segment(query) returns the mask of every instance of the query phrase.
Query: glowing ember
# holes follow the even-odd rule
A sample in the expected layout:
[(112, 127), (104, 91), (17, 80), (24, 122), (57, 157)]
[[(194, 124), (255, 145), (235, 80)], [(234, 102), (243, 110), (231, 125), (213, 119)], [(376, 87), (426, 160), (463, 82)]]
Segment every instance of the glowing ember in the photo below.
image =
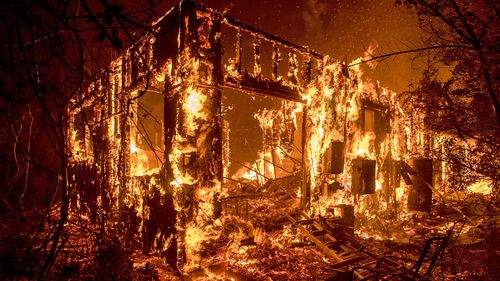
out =
[(486, 195), (491, 194), (492, 190), (492, 182), (490, 181), (478, 181), (480, 182), (476, 182), (467, 187), (467, 190), (474, 193), (480, 193)]

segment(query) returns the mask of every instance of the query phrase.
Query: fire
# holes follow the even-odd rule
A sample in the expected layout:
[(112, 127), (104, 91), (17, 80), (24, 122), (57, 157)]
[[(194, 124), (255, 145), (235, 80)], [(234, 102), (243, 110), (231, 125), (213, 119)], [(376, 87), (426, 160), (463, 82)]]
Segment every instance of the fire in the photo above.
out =
[(189, 262), (186, 266), (187, 272), (195, 268), (201, 264), (201, 257), (196, 254), (196, 250), (200, 248), (202, 243), (207, 240), (209, 236), (204, 230), (199, 228), (193, 223), (186, 225), (186, 239), (185, 237), (186, 245), (186, 254), (189, 258)]
[(375, 134), (373, 132), (369, 132), (362, 135), (354, 141), (353, 146), (354, 155), (355, 157), (360, 156), (364, 158), (372, 158), (374, 157), (373, 152), (371, 148), (372, 143), (375, 138)]
[(72, 156), (75, 160), (80, 161), (84, 160), (85, 158), (82, 154), (82, 144), (81, 140), (78, 140), (77, 137), (77, 131), (71, 131), (70, 140), (72, 144), (70, 148), (71, 148)]
[(154, 173), (156, 170), (153, 169), (149, 169), (149, 160), (144, 150), (141, 149), (136, 146), (135, 141), (131, 141), (130, 147), (131, 159), (131, 175), (137, 176), (141, 176)]
[(184, 122), (186, 130), (188, 135), (194, 135), (199, 128), (200, 124), (197, 122), (200, 120), (207, 120), (208, 116), (204, 104), (207, 98), (202, 91), (197, 90), (192, 84), (186, 89), (187, 95), (183, 104), (183, 108), (187, 114), (185, 116), (186, 120)]
[(492, 181), (488, 181), (484, 180), (486, 181), (479, 181), (472, 184), (467, 187), (467, 189), (469, 192), (478, 193), (485, 195), (487, 195), (491, 194), (492, 190)]
[[(177, 215), (175, 226), (177, 233), (167, 238), (157, 233), (154, 240), (155, 245), (165, 250), (172, 243), (177, 243), (186, 262), (182, 269), (187, 272), (205, 267), (203, 255), (209, 242), (222, 238), (229, 239), (225, 255), (234, 257), (229, 262), (243, 267), (254, 265), (261, 261), (249, 258), (250, 246), (242, 246), (240, 242), (248, 237), (248, 233), (241, 230), (225, 236), (224, 222), (229, 215), (223, 215), (221, 199), (229, 194), (220, 181), (229, 180), (243, 184), (258, 185), (253, 192), (266, 197), (268, 189), (262, 187), (269, 186), (286, 176), (301, 182), (305, 194), (301, 194), (301, 189), (287, 193), (294, 200), (308, 196), (304, 211), (312, 217), (319, 215), (327, 217), (340, 205), (354, 206), (357, 235), (379, 239), (392, 239), (381, 221), (394, 213), (397, 220), (408, 215), (405, 208), (409, 187), (400, 180), (403, 168), (399, 164), (413, 156), (421, 157), (427, 153), (426, 147), (445, 143), (446, 138), (434, 137), (435, 143), (429, 144), (424, 129), (424, 115), (420, 112), (405, 113), (397, 94), (364, 77), (359, 64), (353, 67), (326, 57), (314, 60), (314, 77), (308, 80), (300, 78), (299, 61), (304, 62), (304, 53), (273, 43), (273, 57), (279, 57), (280, 48), (289, 52), (287, 77), (279, 77), (276, 59), (276, 73), (267, 81), (260, 60), (260, 45), (270, 41), (251, 32), (247, 36), (254, 36), (254, 69), (246, 73), (241, 68), (240, 50), (217, 75), (217, 63), (210, 62), (218, 45), (207, 41), (219, 39), (221, 30), (214, 30), (214, 39), (205, 34), (197, 38), (178, 36), (184, 48), (173, 63), (172, 59), (152, 76), (159, 89), (163, 85), (170, 86), (160, 98), (176, 100), (169, 119), (164, 115), (156, 132), (161, 140), (153, 145), (139, 130), (139, 89), (129, 93), (126, 85), (131, 83), (131, 75), (124, 70), (133, 61), (126, 61), (131, 51), (115, 62), (106, 77), (91, 87), (101, 95), (108, 116), (100, 116), (96, 123), (102, 126), (103, 150), (109, 150), (104, 158), (105, 184), (110, 186), (111, 203), (118, 206), (118, 197), (128, 206), (133, 206), (142, 219), (149, 218), (151, 210), (144, 202), (154, 188), (159, 189), (163, 199), (171, 193)], [(229, 126), (223, 122), (220, 110), (222, 90), (226, 81), (219, 81), (218, 75), (234, 82), (231, 87), (239, 87), (245, 78), (253, 78), (257, 88), (262, 84), (287, 87), (300, 93), (276, 108), (259, 110), (253, 117), (258, 121), (264, 137), (258, 155), (253, 163), (245, 163), (235, 175), (228, 175), (229, 157)], [(280, 234), (271, 237), (260, 228), (249, 226), (257, 247), (267, 243), (276, 249), (283, 249), (302, 238), (287, 225)], [(87, 123), (80, 133), (73, 128), (68, 135), (74, 161), (91, 161), (92, 157), (87, 140), (92, 138)], [(492, 182), (480, 181), (468, 186), (469, 192), (492, 194)], [(195, 15), (197, 32), (202, 32), (205, 19), (209, 28), (215, 26), (213, 20), (199, 11)], [(331, 169), (330, 160), (341, 160), (340, 172)], [(333, 154), (333, 145), (342, 143), (342, 153)], [(368, 186), (369, 191), (355, 189), (356, 182)], [(153, 65), (141, 60), (145, 67), (139, 71), (151, 70)], [(218, 279), (218, 275), (206, 270), (209, 279)], [(96, 200), (101, 207), (106, 196), (99, 195)], [(120, 187), (117, 178), (131, 180)], [(192, 28), (186, 19), (182, 30)], [(351, 170), (362, 170), (364, 165), (369, 167), (355, 175)], [(117, 168), (122, 158), (129, 162)], [(121, 112), (130, 113), (123, 122)], [(197, 41), (203, 46), (189, 46)], [(171, 145), (164, 156), (168, 140)], [(155, 166), (152, 159), (163, 162)], [(442, 166), (442, 179), (447, 172)], [(110, 85), (102, 85), (107, 80), (111, 80)], [(146, 56), (143, 60), (151, 60), (152, 56)], [(175, 125), (167, 127), (169, 120)], [(128, 194), (118, 194), (124, 189)], [(122, 92), (127, 92), (127, 96), (120, 96)], [(165, 173), (169, 182), (164, 182)], [(365, 55), (371, 55), (372, 48)], [(351, 63), (361, 62), (360, 58)]]
[(252, 181), (257, 181), (258, 179), (258, 177), (257, 172), (256, 172), (253, 170), (247, 170), (247, 171), (242, 174), (241, 174), (240, 178), (245, 179)]
[[(311, 188), (313, 193), (319, 193), (319, 187), (323, 186), (324, 182), (338, 181), (343, 188), (332, 194), (326, 194), (318, 197), (318, 201), (311, 204), (311, 213), (326, 214), (327, 209), (342, 204), (354, 204), (358, 227), (372, 236), (379, 230), (369, 227), (373, 220), (393, 211), (391, 208), (398, 206), (400, 215), (405, 213), (407, 187), (397, 185), (395, 198), (400, 203), (396, 204), (390, 198), (384, 195), (386, 186), (397, 184), (386, 179), (390, 177), (386, 167), (392, 161), (404, 159), (403, 146), (408, 140), (410, 135), (415, 136), (412, 146), (418, 149), (424, 146), (420, 143), (423, 138), (411, 130), (399, 102), (396, 93), (368, 80), (364, 79), (359, 65), (348, 68), (339, 63), (325, 58), (323, 70), (315, 83), (303, 90), (303, 100), (307, 108), (308, 122), (306, 153), (306, 159), (310, 168)], [(352, 177), (350, 173), (352, 160), (358, 158), (376, 160), (374, 187), (375, 194), (367, 195), (362, 195), (353, 200), (353, 196), (349, 193)], [(340, 141), (346, 144), (344, 174), (328, 176), (322, 165), (324, 154), (332, 141)], [(380, 130), (382, 119), (393, 125), (388, 129)], [(360, 123), (361, 118), (366, 118), (364, 126)], [(366, 110), (372, 110), (371, 115), (367, 115)], [(374, 105), (376, 109), (371, 109), (369, 105)], [(363, 59), (359, 57), (358, 62)]]

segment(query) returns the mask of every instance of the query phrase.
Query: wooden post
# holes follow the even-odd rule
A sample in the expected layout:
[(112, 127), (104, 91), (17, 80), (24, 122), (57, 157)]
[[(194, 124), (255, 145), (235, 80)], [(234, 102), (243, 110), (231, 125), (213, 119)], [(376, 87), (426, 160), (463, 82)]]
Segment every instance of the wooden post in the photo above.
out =
[(253, 44), (254, 54), (254, 77), (256, 77), (260, 76), (262, 71), (261, 60), (261, 54), (260, 50), (261, 44), (261, 39), (255, 35)]
[(277, 81), (278, 77), (278, 68), (280, 60), (280, 57), (278, 45), (275, 43), (273, 43), (272, 48), (273, 49), (272, 54), (272, 77), (273, 81)]
[(355, 194), (371, 194), (375, 193), (375, 175), (376, 161), (367, 159), (356, 158), (352, 160), (352, 171), (351, 192)]
[(242, 50), (241, 39), (242, 41), (241, 29), (238, 28), (237, 30), (236, 41), (236, 48), (235, 52), (236, 56), (236, 66), (237, 72), (240, 76), (241, 75), (242, 57)]
[(308, 113), (307, 112), (308, 110), (306, 105), (303, 106), (302, 123), (302, 146), (301, 144), (302, 152), (302, 156), (301, 160), (302, 164), (302, 173), (301, 196), (301, 208), (305, 208), (309, 205), (310, 197), (310, 178), (308, 166), (306, 163), (307, 155), (306, 149), (307, 133), (306, 131), (307, 127), (306, 122)]

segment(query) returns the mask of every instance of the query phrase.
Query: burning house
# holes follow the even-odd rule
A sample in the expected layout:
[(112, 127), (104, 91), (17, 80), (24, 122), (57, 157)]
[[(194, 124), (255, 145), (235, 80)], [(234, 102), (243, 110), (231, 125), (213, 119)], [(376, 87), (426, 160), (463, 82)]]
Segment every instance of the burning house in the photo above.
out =
[[(87, 89), (80, 91), (67, 109), (67, 126), (75, 195), (71, 200), (81, 218), (95, 223), (103, 218), (115, 225), (120, 237), (146, 254), (157, 254), (165, 258), (171, 267), (187, 274), (220, 262), (221, 254), (228, 258), (222, 263), (229, 268), (251, 268), (256, 265), (243, 246), (258, 245), (267, 232), (279, 230), (272, 243), (279, 244), (285, 241), (312, 245), (321, 251), (331, 268), (352, 267), (372, 258), (359, 248), (353, 237), (392, 239), (402, 228), (402, 223), (417, 212), (429, 212), (433, 202), (439, 202), (444, 197), (441, 183), (446, 180), (446, 165), (430, 151), (445, 150), (446, 136), (428, 133), (422, 113), (410, 109), (403, 96), (362, 79), (359, 64), (338, 61), (245, 24), (214, 10), (184, 1), (155, 22), (153, 29), (109, 64)], [(390, 233), (382, 231), (389, 226), (383, 220), (397, 221), (399, 226)], [(226, 252), (217, 250), (223, 235)], [(253, 271), (255, 279), (264, 278)]]

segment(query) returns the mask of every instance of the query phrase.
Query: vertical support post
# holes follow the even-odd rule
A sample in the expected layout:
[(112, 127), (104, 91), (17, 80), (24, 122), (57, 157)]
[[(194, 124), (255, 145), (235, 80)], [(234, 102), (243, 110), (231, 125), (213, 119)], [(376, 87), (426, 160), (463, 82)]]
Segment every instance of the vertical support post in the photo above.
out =
[[(213, 132), (214, 130), (212, 153), (214, 168), (214, 174), (215, 178), (219, 183), (223, 182), (223, 140), (222, 129), (223, 127), (222, 122), (222, 93), (220, 90), (220, 86), (223, 82), (222, 54), (221, 33), (221, 18), (216, 17), (213, 21), (210, 37), (213, 54), (212, 69), (212, 81), (214, 88), (212, 95), (213, 102), (213, 106), (212, 110), (214, 119), (215, 117)], [(220, 213), (215, 213), (216, 217), (220, 216)], [(240, 54), (240, 68), (241, 66), (241, 52)], [(239, 39), (241, 40), (241, 33)], [(240, 49), (241, 47), (241, 42), (240, 43)]]
[(165, 166), (163, 170), (163, 186), (167, 186), (166, 199), (170, 204), (166, 203), (167, 211), (171, 216), (164, 217), (164, 221), (166, 233), (164, 233), (165, 237), (171, 236), (172, 238), (171, 246), (164, 253), (167, 264), (178, 273), (178, 252), (179, 234), (176, 227), (178, 216), (174, 206), (173, 197), (173, 187), (171, 186), (171, 182), (174, 178), (172, 164), (170, 158), (170, 153), (172, 152), (176, 129), (178, 121), (177, 119), (177, 115), (179, 104), (179, 96), (178, 92), (172, 90), (172, 86), (169, 78), (165, 77), (164, 106), (164, 152)]
[[(121, 114), (120, 117), (120, 142), (121, 144), (119, 156), (118, 177), (120, 181), (119, 199), (120, 209), (124, 204), (124, 200), (126, 196), (129, 191), (128, 188), (130, 177), (130, 123), (129, 118), (131, 117), (127, 114)], [(128, 101), (130, 97), (128, 92), (122, 92), (119, 97), (119, 110), (128, 113)]]
[(277, 161), (277, 156), (275, 152), (275, 148), (274, 141), (275, 139), (274, 124), (273, 125), (271, 128), (271, 140), (270, 145), (271, 153), (271, 157), (273, 169), (273, 178), (277, 178), (277, 170), (276, 163), (278, 160)]
[(303, 106), (302, 123), (302, 138), (301, 142), (302, 154), (301, 163), (302, 161), (302, 172), (301, 197), (301, 206), (304, 210), (309, 204), (310, 198), (310, 179), (308, 169), (306, 162), (307, 157), (306, 146), (306, 134), (307, 136), (306, 128), (307, 130), (306, 122), (308, 113), (308, 109), (306, 105)]
[(312, 64), (313, 66), (311, 55), (307, 54), (309, 55), (305, 55), (304, 59), (302, 75), (303, 86), (306, 86), (311, 82), (312, 78)]
[(273, 49), (272, 54), (272, 77), (273, 81), (277, 81), (278, 79), (278, 68), (280, 60), (280, 55), (278, 45), (275, 43), (273, 43), (272, 48)]
[[(176, 237), (176, 253), (172, 255), (177, 259), (174, 268), (182, 268), (186, 262), (187, 258), (186, 247), (186, 230), (188, 213), (192, 213), (191, 202), (187, 202), (195, 199), (192, 196), (192, 191), (195, 187), (182, 183), (177, 186), (171, 187), (174, 199), (174, 204), (177, 211), (175, 219)], [(181, 1), (179, 11), (179, 23), (178, 54), (177, 58), (178, 62), (178, 72), (189, 71), (192, 65), (184, 65), (189, 63), (188, 58), (194, 55), (194, 48), (196, 48), (196, 42), (193, 37), (196, 33), (194, 29), (194, 21), (196, 16), (195, 5), (193, 1)], [(181, 136), (185, 135), (184, 125), (185, 118), (181, 103), (183, 95), (187, 94), (180, 92), (178, 106), (175, 112), (176, 116), (175, 118), (176, 122), (172, 125), (175, 133)], [(182, 84), (185, 84), (185, 76), (180, 76)], [(183, 159), (174, 159), (175, 162), (181, 163)], [(171, 141), (174, 142), (175, 136), (171, 136)], [(173, 174), (173, 181), (177, 180)], [(180, 158), (184, 157), (181, 154)], [(175, 149), (171, 147), (171, 150)]]
[[(177, 265), (184, 270), (193, 270), (199, 267), (204, 245), (197, 240), (189, 238), (195, 235), (203, 235), (205, 240), (212, 239), (215, 235), (214, 221), (221, 215), (222, 209), (219, 199), (221, 184), (223, 178), (222, 149), (222, 96), (219, 86), (223, 81), (222, 64), (222, 50), (220, 40), (221, 18), (217, 15), (199, 10), (192, 1), (183, 1), (181, 7), (179, 45), (178, 67), (176, 69), (176, 79), (180, 79), (179, 96), (179, 105), (177, 110), (175, 131), (177, 135), (173, 137), (173, 148), (176, 165), (172, 169), (174, 181), (172, 187), (177, 214), (176, 218), (177, 240)], [(199, 106), (193, 107), (187, 105), (192, 101)], [(199, 38), (208, 38), (208, 43), (204, 40)]]
[(297, 86), (299, 85), (298, 76), (298, 66), (297, 55), (296, 53), (293, 49), (289, 51), (288, 70), (288, 79), (292, 84)]
[(261, 40), (259, 37), (255, 36), (254, 37), (253, 47), (254, 51), (254, 76), (256, 77), (260, 76), (262, 71), (261, 60), (261, 54), (260, 50), (261, 44)]
[(236, 68), (239, 75), (241, 75), (242, 59), (242, 50), (241, 39), (242, 41), (241, 29), (238, 28), (237, 30), (236, 41), (235, 53), (236, 57)]

